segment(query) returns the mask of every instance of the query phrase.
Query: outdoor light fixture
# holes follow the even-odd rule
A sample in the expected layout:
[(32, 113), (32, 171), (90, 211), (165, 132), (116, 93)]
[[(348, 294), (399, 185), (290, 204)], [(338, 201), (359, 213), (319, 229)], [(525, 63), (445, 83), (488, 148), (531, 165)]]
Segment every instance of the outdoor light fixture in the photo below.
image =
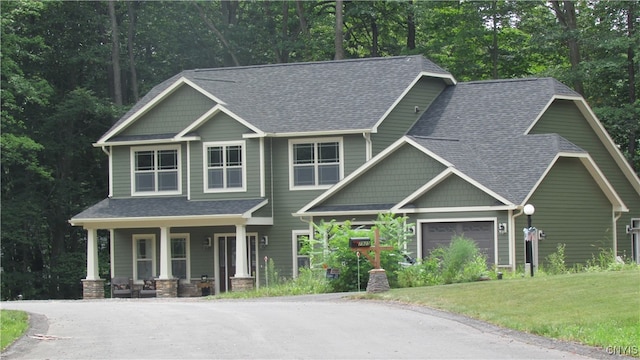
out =
[(523, 210), (527, 217), (527, 228), (524, 229), (525, 237), (526, 261), (526, 263), (529, 263), (531, 277), (535, 276), (534, 275), (533, 262), (533, 239), (535, 235), (536, 229), (532, 227), (532, 216), (535, 212), (535, 207), (530, 204), (526, 204)]

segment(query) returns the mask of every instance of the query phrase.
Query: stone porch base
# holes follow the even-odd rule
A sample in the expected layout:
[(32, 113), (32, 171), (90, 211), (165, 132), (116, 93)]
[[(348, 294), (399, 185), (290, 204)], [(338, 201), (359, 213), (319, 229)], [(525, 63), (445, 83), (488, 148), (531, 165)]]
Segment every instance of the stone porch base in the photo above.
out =
[(178, 297), (178, 279), (156, 279), (156, 297), (161, 298), (174, 298)]
[(83, 299), (102, 299), (105, 297), (105, 293), (104, 289), (105, 281), (104, 279), (90, 280), (86, 279), (82, 279), (83, 289)]
[(250, 291), (254, 289), (255, 285), (254, 278), (252, 277), (231, 277), (231, 291), (234, 292)]

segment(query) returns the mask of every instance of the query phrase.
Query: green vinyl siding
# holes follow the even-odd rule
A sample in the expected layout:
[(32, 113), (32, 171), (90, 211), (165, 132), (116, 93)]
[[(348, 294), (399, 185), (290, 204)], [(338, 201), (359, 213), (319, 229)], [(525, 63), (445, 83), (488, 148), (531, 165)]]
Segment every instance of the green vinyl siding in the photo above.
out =
[(166, 98), (160, 102), (123, 131), (120, 135), (142, 135), (165, 134), (175, 134), (181, 131), (196, 120), (202, 115), (216, 105), (215, 102), (205, 96), (201, 93), (187, 85), (182, 85)]
[[(114, 253), (112, 256), (114, 262), (113, 265), (115, 273), (110, 275), (112, 277), (120, 276), (127, 277), (133, 277), (133, 251), (132, 238), (133, 230), (125, 229), (116, 229), (114, 232), (114, 238), (110, 240), (114, 243)], [(143, 234), (148, 234), (154, 232), (150, 229), (140, 229), (137, 233)]]
[[(602, 249), (612, 249), (612, 206), (579, 159), (575, 158), (560, 158), (539, 186), (529, 202), (535, 206), (535, 212), (532, 217), (532, 225), (537, 228), (543, 230), (547, 236), (544, 240), (540, 241), (538, 255), (539, 263), (543, 263), (548, 255), (555, 252), (558, 244), (565, 244), (565, 254), (567, 264), (584, 263), (589, 260)], [(523, 232), (516, 232), (516, 243), (517, 263), (523, 263), (524, 253)], [(516, 218), (516, 229), (524, 229), (527, 224), (527, 218), (525, 214)]]
[(497, 205), (497, 200), (491, 196), (476, 187), (465, 180), (455, 175), (451, 175), (446, 179), (427, 192), (413, 203), (417, 208), (450, 207), (481, 206), (493, 206)]
[[(200, 135), (201, 141), (194, 142), (190, 142), (191, 162), (190, 176), (191, 186), (191, 198), (195, 200), (210, 199), (253, 198), (260, 196), (260, 140), (256, 138), (250, 139), (243, 139), (243, 134), (252, 133), (252, 131), (231, 117), (224, 113), (220, 113), (208, 120), (197, 129), (197, 133)], [(244, 149), (245, 153), (246, 164), (244, 164), (246, 173), (246, 192), (228, 192), (204, 193), (204, 168), (206, 160), (204, 157), (204, 143), (211, 142), (221, 142), (223, 141), (242, 141), (246, 144)]]
[[(380, 125), (377, 133), (372, 134), (373, 152), (374, 156), (380, 152), (407, 133), (420, 116), (428, 108), (432, 102), (442, 91), (446, 86), (442, 79), (423, 77), (412, 88), (399, 102), (396, 107), (392, 110)], [(418, 106), (418, 112), (415, 111)]]
[(573, 102), (561, 100), (556, 100), (531, 130), (531, 134), (556, 133), (589, 152), (589, 153), (622, 200), (630, 211), (622, 214), (617, 223), (617, 249), (618, 255), (631, 254), (631, 243), (629, 235), (625, 231), (625, 225), (630, 224), (631, 218), (640, 218), (640, 196), (618, 165), (611, 154), (604, 145)]
[(445, 169), (442, 164), (410, 145), (405, 144), (379, 163), (369, 169), (355, 180), (326, 201), (321, 205), (381, 204), (396, 203), (400, 201)]
[[(111, 148), (112, 157), (113, 197), (128, 197), (132, 196), (131, 189), (131, 176), (132, 172), (131, 155), (131, 146), (116, 146)], [(181, 168), (180, 175), (182, 178), (182, 186), (181, 190), (182, 194), (186, 196), (187, 190), (187, 160), (186, 144), (180, 144)], [(153, 147), (153, 145), (144, 145), (144, 147)]]

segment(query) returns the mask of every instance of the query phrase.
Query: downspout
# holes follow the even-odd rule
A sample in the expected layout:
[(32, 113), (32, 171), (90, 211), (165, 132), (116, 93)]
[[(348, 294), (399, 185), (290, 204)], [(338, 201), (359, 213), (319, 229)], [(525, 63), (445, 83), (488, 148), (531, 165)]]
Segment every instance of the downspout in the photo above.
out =
[(613, 217), (613, 250), (614, 256), (618, 257), (617, 256), (617, 222), (622, 215), (622, 211), (618, 211), (618, 215), (616, 217), (616, 211), (614, 210), (612, 211)]
[(187, 147), (187, 172), (186, 176), (187, 186), (187, 200), (191, 200), (191, 184), (190, 179), (191, 165), (190, 167), (191, 162), (190, 141), (187, 141), (186, 145)]
[(111, 151), (107, 151), (106, 146), (104, 145), (102, 146), (101, 147), (102, 151), (108, 156), (109, 165), (108, 166), (108, 196), (110, 199), (113, 195), (113, 189), (112, 168), (112, 160)]
[(365, 161), (369, 161), (372, 157), (372, 145), (371, 134), (367, 132), (363, 132), (363, 137), (365, 140), (365, 150), (366, 154), (365, 157)]
[[(515, 219), (520, 216), (524, 214), (524, 207), (519, 206), (519, 212), (509, 217), (509, 240), (512, 245), (513, 243), (512, 254), (512, 271), (515, 272), (516, 268), (516, 246)], [(509, 210), (510, 214), (514, 210)]]

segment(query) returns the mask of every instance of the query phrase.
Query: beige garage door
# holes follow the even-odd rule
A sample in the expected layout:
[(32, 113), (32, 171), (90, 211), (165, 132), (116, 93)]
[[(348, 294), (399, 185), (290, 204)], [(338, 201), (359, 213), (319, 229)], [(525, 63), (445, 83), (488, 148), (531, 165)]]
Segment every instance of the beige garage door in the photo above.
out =
[(453, 236), (458, 235), (462, 235), (473, 240), (477, 243), (479, 248), (487, 257), (487, 264), (495, 264), (494, 222), (490, 221), (473, 221), (469, 222), (454, 222), (422, 223), (422, 251), (423, 257), (429, 256), (430, 251), (440, 246), (448, 246)]

